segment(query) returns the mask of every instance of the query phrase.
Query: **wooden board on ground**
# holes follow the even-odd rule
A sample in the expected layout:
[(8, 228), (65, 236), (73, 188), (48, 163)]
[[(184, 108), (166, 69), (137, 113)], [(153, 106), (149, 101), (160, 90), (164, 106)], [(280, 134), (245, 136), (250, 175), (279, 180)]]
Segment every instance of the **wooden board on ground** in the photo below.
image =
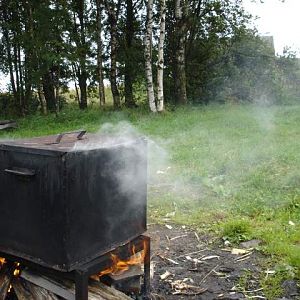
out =
[(0, 130), (2, 130), (12, 128), (17, 128), (17, 125), (16, 121), (10, 120), (0, 120)]

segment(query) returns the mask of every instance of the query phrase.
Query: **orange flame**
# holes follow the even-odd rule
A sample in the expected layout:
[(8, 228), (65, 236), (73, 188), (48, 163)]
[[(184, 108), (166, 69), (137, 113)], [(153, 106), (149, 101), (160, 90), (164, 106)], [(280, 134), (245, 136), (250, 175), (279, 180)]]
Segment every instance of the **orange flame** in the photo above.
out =
[(133, 254), (129, 259), (125, 260), (121, 260), (117, 255), (113, 254), (111, 254), (112, 266), (104, 270), (97, 275), (101, 277), (108, 274), (116, 275), (119, 275), (123, 273), (128, 270), (129, 270), (130, 266), (139, 265), (141, 265), (144, 261), (146, 253), (146, 246), (144, 241), (144, 249), (141, 251), (137, 253), (135, 247), (133, 246), (132, 250), (132, 254)]
[(6, 260), (5, 262), (5, 258), (1, 258), (0, 256), (0, 265), (1, 267), (4, 263), (5, 265)]

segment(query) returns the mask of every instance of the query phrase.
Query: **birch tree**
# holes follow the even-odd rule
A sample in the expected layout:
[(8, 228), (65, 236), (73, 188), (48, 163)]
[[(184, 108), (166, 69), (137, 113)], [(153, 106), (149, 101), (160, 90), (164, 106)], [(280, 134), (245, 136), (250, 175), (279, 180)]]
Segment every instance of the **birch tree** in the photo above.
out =
[(165, 30), (165, 26), (166, 8), (166, 4), (165, 0), (160, 0), (160, 32), (158, 48), (158, 60), (157, 69), (158, 67), (157, 74), (157, 87), (158, 85), (157, 92), (157, 111), (161, 112), (162, 111), (164, 110), (164, 92), (163, 85), (164, 63), (164, 52)]
[(157, 112), (157, 109), (155, 99), (153, 80), (152, 63), (152, 40), (153, 18), (153, 0), (148, 0), (147, 3), (147, 17), (146, 22), (145, 45), (145, 61), (147, 89), (147, 95), (150, 108), (151, 112)]

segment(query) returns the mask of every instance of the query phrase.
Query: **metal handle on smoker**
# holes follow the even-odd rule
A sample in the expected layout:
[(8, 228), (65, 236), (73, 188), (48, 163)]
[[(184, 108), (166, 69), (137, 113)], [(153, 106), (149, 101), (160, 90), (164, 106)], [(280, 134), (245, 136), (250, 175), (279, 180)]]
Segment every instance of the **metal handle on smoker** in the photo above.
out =
[(12, 168), (10, 169), (5, 169), (4, 172), (6, 172), (6, 173), (18, 176), (28, 177), (32, 177), (36, 175), (36, 174), (35, 170), (28, 169), (22, 168)]
[(79, 140), (83, 138), (82, 137), (86, 134), (86, 130), (80, 130), (76, 131), (70, 132), (61, 133), (58, 135), (54, 143), (52, 144), (59, 144), (64, 136), (65, 135), (73, 134), (77, 133), (79, 134), (75, 137)]

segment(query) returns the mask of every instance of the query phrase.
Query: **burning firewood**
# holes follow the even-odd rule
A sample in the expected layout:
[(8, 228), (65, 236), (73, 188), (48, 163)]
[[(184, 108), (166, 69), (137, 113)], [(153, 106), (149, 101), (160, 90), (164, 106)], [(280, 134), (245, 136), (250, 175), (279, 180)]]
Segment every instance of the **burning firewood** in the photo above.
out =
[[(12, 286), (19, 300), (56, 300), (60, 299), (55, 295), (57, 295), (64, 299), (75, 299), (75, 287), (74, 283), (68, 280), (60, 280), (59, 282), (53, 278), (48, 277), (28, 270), (24, 270), (20, 278), (13, 278)], [(100, 282), (94, 280), (90, 280), (90, 283), (88, 288), (89, 292), (89, 300), (133, 300), (123, 293), (119, 291)]]
[(91, 300), (99, 300), (98, 296), (102, 297), (99, 299), (108, 300), (131, 300), (133, 299), (129, 297), (123, 293), (119, 291), (100, 282), (94, 281), (92, 281), (89, 286), (89, 293), (93, 296), (88, 298)]
[(56, 295), (49, 291), (43, 288), (29, 282), (21, 278), (15, 278), (12, 283), (14, 283), (12, 285), (16, 294), (18, 298), (18, 300), (57, 300), (59, 299)]
[(14, 278), (12, 281), (12, 286), (14, 291), (17, 296), (18, 300), (24, 300), (31, 299), (31, 297), (30, 292), (29, 292), (18, 278)]
[[(13, 290), (18, 300), (51, 300), (66, 299), (68, 300), (75, 299), (75, 283), (69, 280), (57, 280), (35, 272), (25, 269), (20, 274), (16, 270), (16, 264), (14, 263), (6, 262), (2, 267), (0, 273), (0, 299), (5, 300), (9, 292)], [(89, 295), (89, 300), (131, 300), (133, 299), (111, 286), (108, 286), (101, 282), (97, 281), (91, 279), (88, 287)]]
[(5, 263), (2, 267), (0, 273), (0, 299), (5, 299), (7, 294), (9, 290), (11, 280), (13, 276), (15, 268), (15, 265), (11, 263)]

